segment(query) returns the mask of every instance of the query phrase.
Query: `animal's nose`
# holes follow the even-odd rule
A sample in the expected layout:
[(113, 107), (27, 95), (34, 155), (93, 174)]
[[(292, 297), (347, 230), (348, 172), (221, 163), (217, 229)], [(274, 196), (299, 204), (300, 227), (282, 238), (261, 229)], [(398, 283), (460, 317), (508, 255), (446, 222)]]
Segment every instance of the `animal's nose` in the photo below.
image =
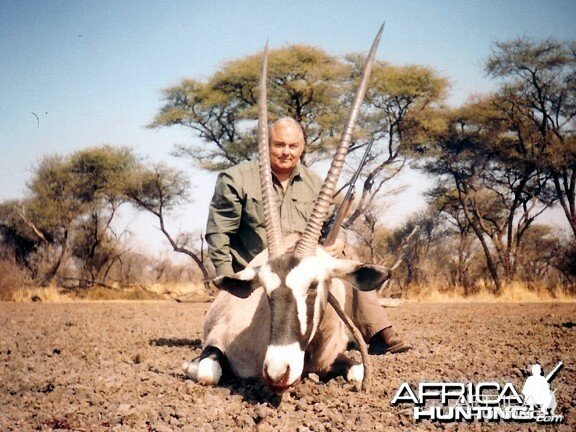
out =
[(265, 382), (272, 390), (277, 391), (284, 391), (289, 387), (290, 365), (287, 365), (285, 371), (281, 376), (271, 377), (268, 372), (268, 368), (265, 364), (263, 371), (263, 377)]

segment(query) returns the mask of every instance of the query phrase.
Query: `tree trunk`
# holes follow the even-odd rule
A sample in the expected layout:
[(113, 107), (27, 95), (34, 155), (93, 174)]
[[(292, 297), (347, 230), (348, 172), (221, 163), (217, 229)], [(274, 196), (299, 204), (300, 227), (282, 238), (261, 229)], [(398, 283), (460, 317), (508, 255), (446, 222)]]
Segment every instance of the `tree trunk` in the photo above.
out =
[(41, 286), (48, 286), (56, 275), (60, 267), (64, 257), (67, 251), (67, 246), (68, 230), (65, 230), (64, 234), (64, 238), (62, 244), (60, 253), (56, 261), (49, 270), (44, 276), (41, 282)]
[[(492, 254), (481, 229), (478, 227), (476, 222), (467, 207), (465, 194), (458, 186), (458, 194), (459, 200), (466, 218), (480, 242), (482, 246), (485, 256), (488, 268), (495, 285), (494, 294), (500, 294), (502, 287), (502, 283), (495, 263)], [(457, 185), (459, 180), (455, 178)]]
[(471, 221), (471, 225), (481, 244), (484, 252), (488, 268), (494, 282), (495, 286), (494, 294), (500, 294), (502, 287), (502, 283), (495, 263), (488, 245), (481, 231)]
[[(576, 238), (576, 206), (575, 202), (576, 176), (576, 171), (574, 171), (568, 180), (568, 172), (563, 176), (558, 172), (553, 172), (554, 183), (557, 195), (563, 209), (566, 217), (572, 229), (574, 235)], [(565, 187), (565, 189), (562, 188), (561, 180)]]

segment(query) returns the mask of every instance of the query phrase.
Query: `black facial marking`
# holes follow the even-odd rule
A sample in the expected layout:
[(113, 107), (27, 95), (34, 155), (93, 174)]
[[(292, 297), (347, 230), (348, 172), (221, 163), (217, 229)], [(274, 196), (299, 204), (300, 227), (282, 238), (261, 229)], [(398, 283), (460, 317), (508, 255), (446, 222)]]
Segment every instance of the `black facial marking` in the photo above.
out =
[[(269, 262), (270, 270), (280, 278), (281, 282), (280, 286), (274, 290), (269, 294), (269, 302), (271, 313), (271, 332), (270, 345), (286, 345), (298, 342), (302, 350), (305, 350), (310, 339), (313, 330), (314, 310), (314, 304), (318, 294), (318, 282), (314, 280), (308, 288), (308, 292), (305, 300), (306, 304), (306, 334), (302, 336), (298, 315), (297, 304), (292, 290), (286, 286), (286, 278), (289, 273), (300, 264), (301, 259), (296, 257), (292, 254), (285, 254)], [(321, 315), (324, 311), (320, 310)], [(321, 320), (322, 316), (318, 318)]]
[(300, 324), (298, 320), (296, 301), (291, 290), (284, 285), (274, 290), (269, 296), (269, 300), (271, 315), (271, 326), (270, 345), (287, 345), (296, 342), (300, 342), (301, 337), (300, 332)]
[(286, 287), (286, 276), (299, 264), (301, 260), (292, 254), (286, 254), (272, 260), (269, 264), (271, 271), (277, 275), (281, 281), (281, 285), (270, 293), (269, 300), (271, 315), (271, 328), (270, 345), (287, 345), (297, 342), (302, 346), (304, 339), (300, 332), (300, 323), (298, 319), (298, 314), (296, 302), (292, 290)]

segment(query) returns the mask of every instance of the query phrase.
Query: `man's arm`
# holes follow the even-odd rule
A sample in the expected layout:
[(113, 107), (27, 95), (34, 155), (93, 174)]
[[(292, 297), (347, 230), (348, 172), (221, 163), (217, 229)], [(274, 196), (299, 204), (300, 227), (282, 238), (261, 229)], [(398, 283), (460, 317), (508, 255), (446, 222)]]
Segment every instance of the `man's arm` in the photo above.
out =
[(232, 265), (231, 246), (230, 248), (231, 238), (237, 231), (239, 227), (242, 210), (242, 206), (238, 191), (231, 176), (224, 171), (218, 176), (213, 197), (209, 207), (209, 212), (206, 230), (206, 239), (210, 257), (218, 275), (232, 275), (234, 272)]

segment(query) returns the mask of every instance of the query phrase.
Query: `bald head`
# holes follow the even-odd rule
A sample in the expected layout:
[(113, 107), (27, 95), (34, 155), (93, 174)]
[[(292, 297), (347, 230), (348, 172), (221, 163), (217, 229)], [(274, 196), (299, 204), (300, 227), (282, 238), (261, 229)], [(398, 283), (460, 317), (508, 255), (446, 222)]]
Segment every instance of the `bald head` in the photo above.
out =
[(304, 148), (304, 137), (302, 129), (297, 121), (288, 117), (283, 117), (278, 120), (271, 126), (269, 135), (270, 158), (272, 171), (280, 178), (285, 178), (290, 175), (297, 164)]
[(294, 129), (295, 134), (299, 134), (298, 135), (301, 140), (303, 144), (304, 140), (304, 137), (302, 128), (300, 124), (294, 119), (290, 117), (282, 117), (272, 124), (270, 128), (270, 135), (277, 133), (277, 131), (285, 129)]

